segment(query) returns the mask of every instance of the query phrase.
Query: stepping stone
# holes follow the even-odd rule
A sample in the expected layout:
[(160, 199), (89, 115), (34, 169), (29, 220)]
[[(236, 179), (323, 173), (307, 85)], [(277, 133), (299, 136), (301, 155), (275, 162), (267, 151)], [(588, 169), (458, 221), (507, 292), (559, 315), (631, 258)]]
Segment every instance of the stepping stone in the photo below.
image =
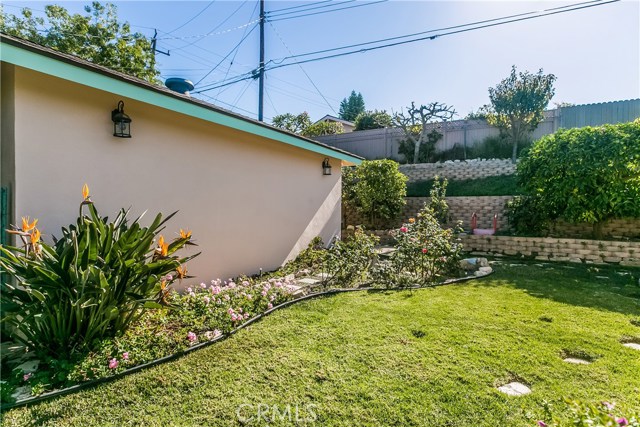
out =
[(284, 288), (290, 292), (293, 293), (298, 291), (302, 288), (299, 286), (294, 285), (288, 284), (290, 285), (284, 285)]
[(591, 363), (589, 361), (577, 358), (568, 357), (562, 360), (564, 361), (564, 362), (576, 364), (587, 365)]
[(13, 399), (17, 400), (17, 401), (26, 399), (31, 397), (32, 396), (31, 391), (31, 387), (29, 386), (20, 386), (22, 387), (17, 387), (14, 392), (11, 396)]
[(525, 395), (531, 393), (531, 389), (525, 385), (521, 383), (517, 382), (512, 382), (497, 388), (499, 391), (508, 395), (513, 396), (520, 396)]
[(32, 360), (23, 363), (15, 368), (13, 369), (20, 369), (26, 373), (32, 373), (36, 371), (40, 362), (37, 360)]
[(640, 350), (640, 344), (636, 343), (624, 343), (623, 345), (626, 347), (636, 350)]
[(304, 278), (296, 281), (296, 282), (305, 286), (314, 285), (320, 283), (320, 280), (311, 278)]

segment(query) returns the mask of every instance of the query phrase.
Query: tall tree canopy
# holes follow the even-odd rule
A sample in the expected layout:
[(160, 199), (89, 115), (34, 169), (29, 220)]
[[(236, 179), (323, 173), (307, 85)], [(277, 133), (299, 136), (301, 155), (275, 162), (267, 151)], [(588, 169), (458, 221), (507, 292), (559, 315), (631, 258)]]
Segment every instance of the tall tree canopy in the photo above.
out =
[(552, 74), (545, 75), (541, 68), (537, 74), (532, 74), (527, 71), (518, 73), (513, 65), (510, 76), (500, 82), (493, 88), (489, 88), (489, 95), (491, 103), (490, 110), (486, 118), (490, 124), (499, 128), (511, 141), (513, 145), (512, 160), (515, 164), (517, 158), (518, 144), (522, 142), (533, 132), (544, 117), (543, 113), (555, 91), (553, 85), (557, 78)]
[(365, 104), (361, 93), (357, 93), (353, 90), (348, 98), (344, 98), (340, 104), (339, 117), (344, 120), (354, 122), (357, 116), (361, 113), (365, 112)]
[(289, 113), (278, 115), (273, 118), (272, 125), (281, 129), (307, 137), (311, 137), (343, 133), (344, 129), (341, 123), (329, 122), (322, 122), (312, 123), (309, 115), (306, 111), (297, 115)]
[(120, 23), (117, 18), (117, 9), (115, 5), (108, 3), (104, 5), (94, 1), (91, 5), (85, 6), (86, 15), (71, 14), (63, 7), (56, 5), (45, 5), (46, 18), (34, 16), (32, 11), (27, 8), (23, 9), (19, 17), (0, 10), (0, 31), (79, 57), (100, 65), (155, 83), (159, 74), (150, 40), (140, 33), (132, 33), (128, 22)]

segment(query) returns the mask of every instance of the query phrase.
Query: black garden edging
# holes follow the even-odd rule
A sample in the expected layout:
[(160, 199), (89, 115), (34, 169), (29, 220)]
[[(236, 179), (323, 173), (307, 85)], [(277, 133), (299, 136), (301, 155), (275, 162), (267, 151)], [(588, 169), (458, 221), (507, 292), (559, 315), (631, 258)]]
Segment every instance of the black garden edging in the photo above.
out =
[(248, 320), (244, 323), (228, 333), (219, 336), (211, 340), (197, 344), (179, 352), (142, 364), (133, 367), (114, 375), (85, 382), (66, 388), (45, 393), (40, 395), (17, 401), (13, 403), (4, 404), (0, 406), (0, 413), (10, 409), (33, 404), (86, 389), (121, 378), (139, 371), (177, 359), (196, 350), (207, 347), (213, 344), (223, 340), (233, 335), (244, 328), (260, 320), (275, 311), (289, 306), (299, 302), (319, 297), (351, 292), (365, 291), (374, 292), (399, 291), (418, 289), (424, 289), (462, 282), (470, 280), (483, 278), (492, 274), (492, 272), (479, 276), (470, 276), (447, 280), (430, 286), (416, 286), (400, 288), (376, 288), (372, 287), (337, 289), (332, 289), (325, 291), (312, 293), (283, 303), (272, 308)]

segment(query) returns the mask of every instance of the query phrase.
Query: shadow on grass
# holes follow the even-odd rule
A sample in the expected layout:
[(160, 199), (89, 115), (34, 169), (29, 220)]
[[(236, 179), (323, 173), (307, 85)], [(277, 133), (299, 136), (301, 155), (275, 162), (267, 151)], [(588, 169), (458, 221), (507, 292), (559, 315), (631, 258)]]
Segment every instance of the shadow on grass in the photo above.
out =
[(466, 286), (482, 287), (487, 286), (505, 286), (523, 290), (528, 294), (535, 297), (549, 299), (554, 301), (576, 306), (580, 306), (621, 313), (636, 316), (640, 315), (640, 268), (635, 268), (612, 266), (599, 266), (557, 263), (544, 263), (524, 262), (520, 260), (506, 260), (502, 259), (493, 265), (495, 271), (494, 275), (487, 279), (470, 282)]

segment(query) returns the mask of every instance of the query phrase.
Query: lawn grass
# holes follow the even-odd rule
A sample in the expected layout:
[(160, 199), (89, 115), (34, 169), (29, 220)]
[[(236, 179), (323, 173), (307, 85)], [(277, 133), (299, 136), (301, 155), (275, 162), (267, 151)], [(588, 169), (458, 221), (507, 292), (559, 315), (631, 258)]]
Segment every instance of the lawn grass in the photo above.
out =
[[(503, 175), (501, 176), (494, 176), (476, 179), (460, 180), (449, 180), (448, 183), (446, 195), (450, 197), (465, 196), (494, 196), (517, 195), (522, 193), (517, 184), (517, 180), (515, 175)], [(433, 180), (427, 180), (423, 181), (411, 182), (407, 184), (407, 197), (427, 197), (433, 185)]]
[[(416, 291), (349, 293), (307, 301), (277, 312), (220, 343), (161, 366), (86, 391), (5, 413), (2, 426), (36, 425), (51, 426), (243, 426), (236, 414), (255, 419), (245, 425), (268, 425), (255, 420), (258, 405), (278, 405), (281, 411), (290, 404), (292, 421), (276, 419), (271, 425), (295, 425), (295, 407), (300, 418), (311, 417), (310, 409), (319, 417), (307, 425), (335, 426), (532, 426), (543, 416), (543, 402), (550, 401), (560, 410), (562, 396), (589, 401), (615, 401), (622, 411), (640, 407), (640, 352), (621, 346), (623, 336), (640, 338), (640, 328), (630, 321), (640, 319), (640, 270), (564, 265), (510, 265), (508, 261), (495, 266), (496, 273), (486, 279)], [(529, 384), (534, 392), (524, 397), (508, 397), (495, 390), (495, 386), (516, 378)], [(573, 365), (561, 361), (561, 350), (582, 351), (597, 359), (590, 365)]]

